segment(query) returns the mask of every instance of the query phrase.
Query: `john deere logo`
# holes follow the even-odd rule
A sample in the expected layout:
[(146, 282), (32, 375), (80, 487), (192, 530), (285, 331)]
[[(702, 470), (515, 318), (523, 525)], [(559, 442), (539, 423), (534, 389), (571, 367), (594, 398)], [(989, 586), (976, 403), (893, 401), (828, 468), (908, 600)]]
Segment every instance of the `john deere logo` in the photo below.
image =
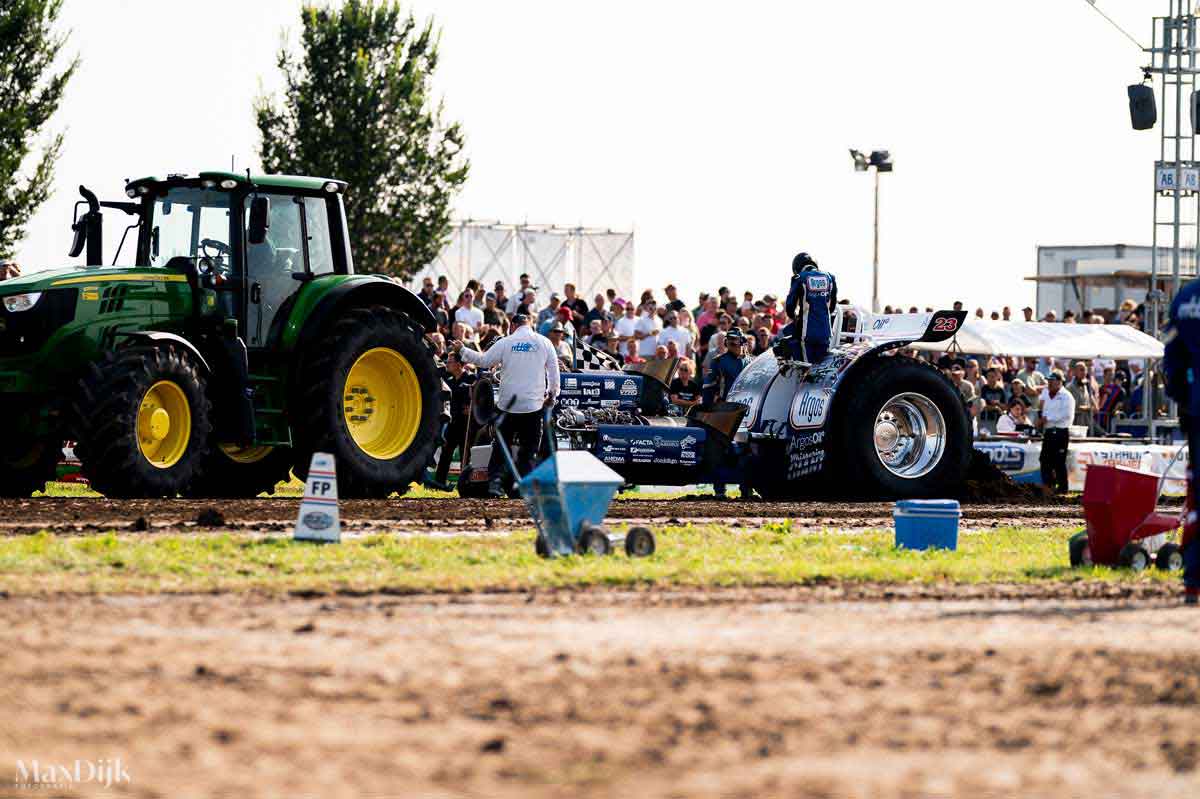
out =
[(304, 525), (311, 529), (319, 531), (327, 529), (331, 527), (333, 523), (333, 517), (329, 514), (322, 512), (309, 512), (304, 515), (302, 520)]

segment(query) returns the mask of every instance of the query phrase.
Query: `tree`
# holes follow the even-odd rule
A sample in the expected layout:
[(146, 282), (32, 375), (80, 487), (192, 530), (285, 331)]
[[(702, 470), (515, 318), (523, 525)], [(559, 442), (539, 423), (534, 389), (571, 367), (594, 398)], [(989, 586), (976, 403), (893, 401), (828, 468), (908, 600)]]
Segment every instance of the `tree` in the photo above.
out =
[(303, 7), (302, 53), (297, 59), (283, 46), (277, 62), (285, 81), (284, 97), (279, 105), (270, 97), (259, 98), (255, 106), (262, 165), (267, 172), (335, 177), (350, 182), (345, 201), (357, 269), (405, 278), (435, 259), (450, 232), (450, 201), (467, 177), (469, 165), (462, 153), (464, 138), (458, 123), (443, 124), (442, 105), (431, 100), (430, 81), (438, 61), (437, 35), (430, 20), (420, 27), (411, 12), (404, 16), (397, 0), (349, 0), (340, 8)]
[(11, 256), (14, 247), (23, 238), (29, 218), (50, 194), (55, 164), (59, 156), (63, 139), (61, 133), (52, 136), (31, 161), (31, 171), (24, 167), (35, 148), (35, 138), (58, 108), (67, 84), (79, 64), (75, 58), (60, 71), (55, 71), (54, 64), (66, 40), (66, 35), (55, 35), (52, 30), (61, 10), (62, 0), (0, 0), (0, 260)]

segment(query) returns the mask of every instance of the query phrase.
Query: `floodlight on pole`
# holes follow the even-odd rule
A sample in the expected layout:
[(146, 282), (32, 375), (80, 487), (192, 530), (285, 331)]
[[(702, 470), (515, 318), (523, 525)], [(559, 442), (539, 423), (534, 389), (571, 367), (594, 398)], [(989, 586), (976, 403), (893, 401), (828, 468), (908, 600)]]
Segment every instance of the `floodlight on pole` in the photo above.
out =
[(893, 172), (893, 162), (890, 152), (886, 150), (874, 150), (868, 156), (857, 150), (850, 148), (850, 153), (854, 163), (855, 171), (865, 172), (873, 168), (875, 172), (874, 179), (874, 241), (873, 264), (872, 303), (872, 313), (880, 313), (879, 294), (879, 176), (881, 172)]

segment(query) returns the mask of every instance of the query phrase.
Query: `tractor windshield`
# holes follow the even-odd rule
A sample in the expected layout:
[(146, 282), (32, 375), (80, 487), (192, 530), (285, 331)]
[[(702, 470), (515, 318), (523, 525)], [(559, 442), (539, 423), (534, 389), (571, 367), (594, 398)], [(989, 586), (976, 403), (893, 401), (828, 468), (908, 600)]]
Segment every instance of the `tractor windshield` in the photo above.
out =
[(172, 258), (181, 257), (193, 259), (199, 256), (207, 256), (224, 263), (228, 263), (230, 232), (230, 193), (193, 188), (175, 187), (154, 200), (151, 213), (149, 266), (165, 266)]

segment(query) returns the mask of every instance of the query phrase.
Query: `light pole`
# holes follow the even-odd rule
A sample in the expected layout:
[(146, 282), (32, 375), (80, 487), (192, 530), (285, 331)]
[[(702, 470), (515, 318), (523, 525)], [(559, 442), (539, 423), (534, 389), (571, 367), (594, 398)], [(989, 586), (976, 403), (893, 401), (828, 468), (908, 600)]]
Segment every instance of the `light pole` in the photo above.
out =
[(876, 150), (867, 155), (854, 149), (850, 149), (856, 171), (865, 172), (874, 167), (874, 243), (873, 264), (872, 313), (880, 313), (879, 295), (879, 176), (881, 172), (893, 172), (893, 164), (889, 150)]

